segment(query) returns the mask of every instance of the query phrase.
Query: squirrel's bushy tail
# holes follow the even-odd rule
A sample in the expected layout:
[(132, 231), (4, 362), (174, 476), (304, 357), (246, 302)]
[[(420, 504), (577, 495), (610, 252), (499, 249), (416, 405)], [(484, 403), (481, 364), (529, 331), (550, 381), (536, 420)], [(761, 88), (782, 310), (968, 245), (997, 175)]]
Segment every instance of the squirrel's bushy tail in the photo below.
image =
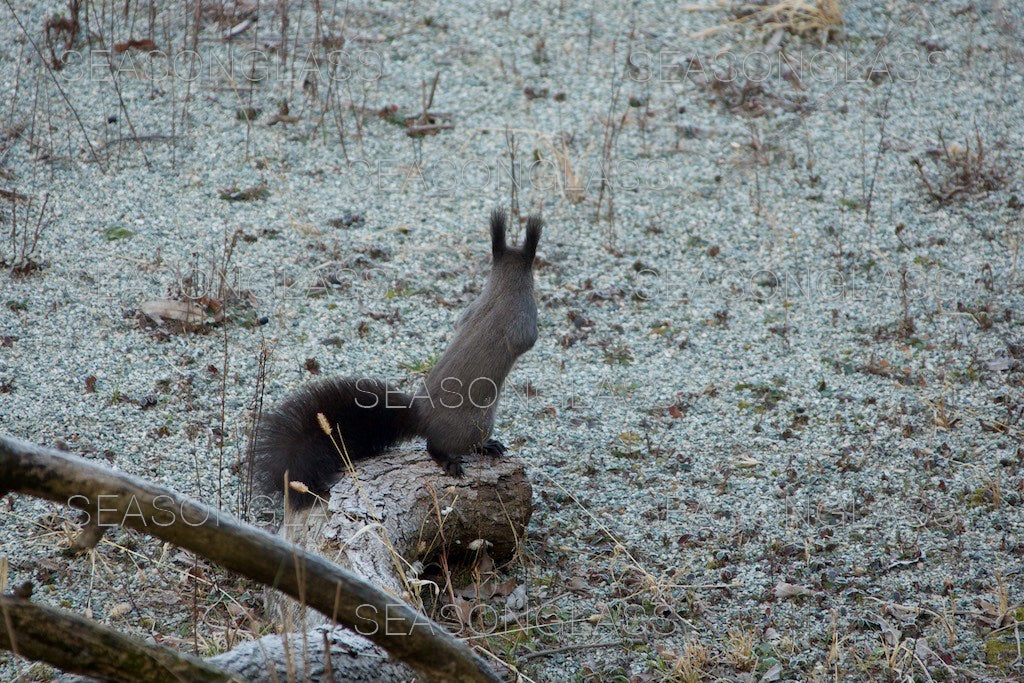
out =
[[(302, 482), (310, 491), (323, 495), (335, 483), (345, 466), (339, 449), (344, 449), (350, 459), (356, 460), (376, 455), (398, 442), (415, 436), (412, 397), (395, 390), (383, 381), (366, 378), (327, 378), (307, 384), (262, 416), (253, 454), (254, 477), (259, 488), (268, 494), (284, 491), (285, 481)], [(303, 507), (313, 503), (314, 496), (290, 490), (287, 497), (295, 507)], [(330, 437), (325, 433), (318, 414), (322, 414), (331, 430)]]

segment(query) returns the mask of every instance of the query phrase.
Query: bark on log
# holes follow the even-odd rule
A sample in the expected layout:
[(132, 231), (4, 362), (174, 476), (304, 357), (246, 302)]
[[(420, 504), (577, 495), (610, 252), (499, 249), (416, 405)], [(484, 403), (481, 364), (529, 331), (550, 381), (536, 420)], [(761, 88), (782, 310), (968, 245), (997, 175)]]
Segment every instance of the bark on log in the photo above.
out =
[[(392, 450), (384, 456), (355, 463), (355, 470), (334, 485), (328, 502), (290, 516), (280, 530), (286, 538), (346, 568), (406, 602), (419, 602), (408, 584), (412, 562), (430, 562), (442, 549), (451, 556), (465, 556), (474, 543), (486, 542), (489, 554), (499, 561), (512, 556), (518, 547), (532, 513), (532, 489), (520, 458), (479, 456), (464, 458), (465, 476), (457, 479), (443, 473), (423, 450)], [(284, 624), (320, 625), (324, 619), (309, 612), (303, 614), (293, 602), (280, 613)]]
[(386, 652), (369, 641), (343, 628), (325, 625), (303, 633), (268, 636), (241, 644), (230, 651), (209, 659), (207, 663), (237, 674), (248, 683), (280, 683), (284, 681), (301, 681), (349, 683), (356, 681), (372, 681), (376, 683), (405, 683), (416, 678), (414, 672), (402, 663), (388, 657)]

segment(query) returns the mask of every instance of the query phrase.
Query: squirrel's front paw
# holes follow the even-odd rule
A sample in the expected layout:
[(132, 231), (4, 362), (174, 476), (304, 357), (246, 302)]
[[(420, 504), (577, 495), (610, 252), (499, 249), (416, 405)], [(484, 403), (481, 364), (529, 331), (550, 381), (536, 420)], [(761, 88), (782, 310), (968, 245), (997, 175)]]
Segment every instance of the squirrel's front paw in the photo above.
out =
[(501, 456), (506, 454), (508, 450), (501, 442), (493, 438), (489, 438), (484, 442), (476, 447), (476, 452), (484, 455), (495, 456)]

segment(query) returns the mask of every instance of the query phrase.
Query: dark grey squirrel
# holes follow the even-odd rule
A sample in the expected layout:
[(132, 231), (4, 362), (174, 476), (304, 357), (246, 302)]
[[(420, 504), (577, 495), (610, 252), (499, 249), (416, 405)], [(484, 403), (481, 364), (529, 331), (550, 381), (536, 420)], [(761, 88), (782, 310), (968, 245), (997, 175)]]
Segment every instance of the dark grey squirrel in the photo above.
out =
[[(544, 221), (537, 215), (527, 217), (524, 243), (517, 249), (506, 242), (507, 214), (498, 208), (490, 216), (492, 268), (481, 294), (469, 305), (456, 323), (454, 339), (413, 395), (398, 391), (382, 380), (370, 378), (334, 377), (309, 383), (262, 416), (254, 448), (254, 476), (263, 492), (282, 492), (287, 482), (302, 482), (311, 493), (288, 492), (292, 506), (305, 507), (330, 488), (345, 468), (339, 450), (341, 447), (352, 461), (378, 455), (395, 443), (419, 437), (425, 438), (428, 453), (450, 476), (463, 476), (462, 455), (472, 453), (503, 455), (508, 449), (491, 435), (501, 387), (518, 357), (534, 346), (538, 335), (536, 305), (533, 289), (533, 264)], [(326, 434), (318, 414), (325, 418), (332, 435)]]

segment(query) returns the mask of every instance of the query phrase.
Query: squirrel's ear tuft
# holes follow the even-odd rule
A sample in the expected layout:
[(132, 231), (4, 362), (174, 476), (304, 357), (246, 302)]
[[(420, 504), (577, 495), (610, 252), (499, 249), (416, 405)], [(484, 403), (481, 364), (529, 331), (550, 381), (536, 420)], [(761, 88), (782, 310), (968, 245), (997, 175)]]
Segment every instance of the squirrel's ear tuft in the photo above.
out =
[(531, 215), (527, 218), (526, 229), (526, 233), (523, 245), (523, 252), (528, 261), (532, 262), (535, 256), (537, 247), (541, 234), (544, 223), (543, 219), (538, 215)]
[(492, 256), (496, 259), (506, 251), (506, 232), (507, 214), (503, 208), (495, 208), (492, 212), (490, 218), (490, 225), (492, 245)]

